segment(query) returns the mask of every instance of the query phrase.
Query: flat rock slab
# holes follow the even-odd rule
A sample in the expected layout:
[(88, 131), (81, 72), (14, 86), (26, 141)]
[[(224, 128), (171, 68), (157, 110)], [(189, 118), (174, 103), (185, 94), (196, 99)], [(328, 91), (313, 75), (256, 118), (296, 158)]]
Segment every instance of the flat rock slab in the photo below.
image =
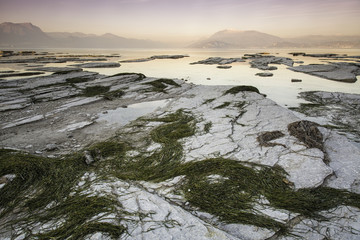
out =
[(293, 71), (300, 72), (319, 77), (331, 80), (353, 83), (357, 81), (356, 76), (360, 75), (360, 64), (351, 63), (347, 63), (339, 62), (341, 63), (318, 64), (303, 65), (287, 68)]
[(119, 61), (122, 63), (130, 63), (141, 62), (145, 62), (152, 61), (158, 59), (178, 59), (182, 58), (189, 57), (188, 55), (157, 55), (153, 56), (146, 58), (132, 59)]
[(204, 60), (201, 60), (197, 62), (189, 63), (193, 65), (196, 64), (202, 64), (211, 65), (216, 64), (221, 65), (230, 64), (236, 62), (245, 62), (245, 60), (241, 58), (229, 58), (215, 57), (211, 57)]
[(75, 64), (70, 66), (72, 66), (82, 68), (115, 68), (120, 67), (120, 64), (115, 62), (96, 62), (94, 63)]
[[(12, 84), (24, 90), (25, 86), (33, 87), (33, 98), (39, 95), (58, 93), (68, 78), (87, 81), (72, 83), (80, 90), (89, 87), (105, 87), (109, 92), (124, 91), (121, 97), (108, 100), (101, 95), (91, 97), (79, 96), (68, 99), (64, 98), (41, 102), (34, 102), (24, 111), (1, 112), (7, 126), (2, 124), (1, 145), (9, 147), (15, 147), (41, 154), (44, 149), (54, 154), (60, 150), (69, 153), (95, 142), (115, 139), (128, 143), (131, 148), (120, 157), (132, 163), (137, 161), (142, 154), (150, 161), (152, 154), (160, 154), (163, 149), (170, 146), (181, 150), (170, 156), (188, 167), (206, 160), (222, 160), (248, 167), (258, 175), (260, 170), (280, 168), (285, 171), (277, 183), (291, 191), (313, 189), (322, 186), (348, 190), (354, 193), (359, 192), (359, 148), (348, 139), (331, 130), (318, 129), (317, 125), (307, 124), (314, 132), (321, 131), (317, 139), (321, 144), (321, 149), (314, 147), (292, 133), (288, 126), (304, 121), (291, 111), (278, 105), (258, 92), (257, 88), (246, 86), (198, 86), (178, 80), (148, 78), (140, 74), (122, 74), (107, 76), (86, 72), (72, 72), (68, 74), (22, 80), (14, 80)], [(81, 195), (107, 197), (118, 204), (110, 214), (100, 214), (93, 218), (95, 222), (119, 224), (127, 228), (122, 237), (130, 239), (265, 239), (277, 237), (277, 230), (232, 222), (223, 221), (220, 216), (215, 216), (195, 205), (185, 193), (192, 192), (194, 188), (179, 187), (191, 180), (186, 171), (170, 177), (154, 181), (145, 181), (146, 178), (127, 179), (105, 172), (108, 165), (103, 169), (86, 168), (71, 190)], [(358, 208), (342, 206), (318, 213), (328, 217), (331, 221), (321, 221), (317, 218), (300, 216), (298, 212), (270, 204), (272, 200), (263, 193), (256, 197), (251, 196), (251, 209), (244, 212), (271, 219), (290, 227), (289, 232), (313, 240), (328, 234), (328, 238), (349, 239), (359, 237)], [(165, 128), (174, 123), (167, 116), (181, 110), (193, 119), (189, 123), (194, 132), (169, 144), (167, 140), (158, 143), (152, 138), (158, 128), (176, 135), (176, 129)], [(218, 188), (232, 176), (238, 177), (237, 172), (232, 175), (221, 171), (203, 176), (205, 180), (215, 190), (201, 197), (213, 196), (222, 200), (224, 195)], [(55, 230), (66, 220), (59, 218), (44, 225), (28, 224), (26, 229), (34, 232)], [(106, 157), (97, 155), (97, 150), (84, 152), (89, 164), (106, 163)], [(132, 104), (149, 102), (157, 99), (160, 104), (143, 113)], [(23, 103), (21, 98), (8, 88), (1, 97), (3, 102), (9, 102), (17, 96), (18, 100), (14, 105)], [(120, 118), (128, 112), (133, 115), (133, 110), (143, 117), (133, 120), (135, 116), (123, 123)], [(92, 232), (87, 239), (107, 239), (107, 235), (100, 232)], [(20, 236), (27, 233), (14, 225), (11, 230)], [(241, 195), (246, 193), (237, 184), (234, 189)], [(165, 164), (160, 168), (161, 174), (168, 171)], [(321, 99), (335, 97), (324, 94)], [(184, 125), (183, 119), (175, 124)], [(136, 174), (142, 172), (135, 168)], [(7, 238), (1, 233), (0, 238)], [(255, 183), (260, 176), (256, 175)], [(328, 226), (332, 230), (325, 231)], [(359, 100), (352, 96), (354, 101)]]

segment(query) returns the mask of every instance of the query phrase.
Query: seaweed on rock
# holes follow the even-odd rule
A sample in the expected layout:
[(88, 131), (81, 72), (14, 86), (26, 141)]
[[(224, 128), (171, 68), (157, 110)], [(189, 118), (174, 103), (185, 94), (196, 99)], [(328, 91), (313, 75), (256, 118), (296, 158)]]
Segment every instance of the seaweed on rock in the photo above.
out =
[(243, 91), (248, 91), (253, 92), (260, 93), (258, 89), (256, 87), (243, 85), (241, 86), (236, 86), (229, 89), (225, 92), (225, 96), (227, 94), (236, 94)]
[[(54, 229), (38, 233), (37, 237), (46, 239), (55, 238), (78, 239), (95, 232), (103, 232), (114, 238), (121, 236), (127, 229), (119, 223), (111, 224), (93, 221), (93, 217), (100, 213), (107, 214), (115, 212), (127, 215), (120, 203), (109, 196), (91, 196), (73, 188), (85, 172), (93, 171), (105, 179), (115, 178), (125, 181), (143, 181), (160, 182), (179, 176), (185, 176), (175, 190), (183, 195), (188, 203), (189, 210), (201, 210), (209, 213), (226, 223), (236, 223), (252, 225), (273, 230), (280, 234), (288, 234), (289, 226), (282, 222), (273, 219), (257, 210), (256, 206), (267, 200), (266, 207), (282, 209), (321, 221), (326, 219), (320, 212), (342, 205), (360, 208), (360, 195), (343, 190), (321, 187), (295, 190), (287, 179), (287, 173), (280, 167), (276, 165), (272, 167), (230, 159), (222, 158), (199, 159), (199, 161), (183, 162), (184, 158), (182, 142), (196, 133), (196, 119), (184, 110), (179, 110), (162, 117), (138, 120), (146, 122), (152, 121), (159, 123), (144, 133), (150, 140), (147, 146), (151, 143), (161, 144), (160, 148), (148, 151), (134, 148), (134, 144), (126, 142), (126, 134), (89, 146), (88, 151), (97, 160), (89, 166), (85, 164), (83, 155), (67, 156), (63, 159), (49, 159), (6, 150), (1, 151), (0, 175), (15, 174), (16, 178), (0, 190), (2, 196), (0, 221), (4, 221), (16, 209), (27, 212), (17, 222), (25, 222), (24, 226), (37, 222), (45, 223), (61, 220), (61, 224)], [(282, 132), (276, 132), (262, 136), (262, 141), (266, 143), (281, 136)], [(140, 153), (136, 155), (126, 155), (128, 150), (136, 150)], [(220, 176), (220, 181), (209, 181), (210, 176)], [(318, 131), (313, 129), (309, 131), (301, 131), (311, 136)], [(305, 126), (312, 128), (312, 124), (305, 122)], [(300, 126), (304, 125), (297, 122), (294, 126)], [(10, 221), (8, 226), (15, 223)]]
[(288, 125), (288, 130), (290, 134), (291, 135), (295, 137), (305, 144), (307, 147), (312, 148), (317, 148), (323, 151), (323, 138), (322, 134), (317, 127), (319, 125), (315, 123), (310, 121), (303, 120), (301, 121), (295, 122)]

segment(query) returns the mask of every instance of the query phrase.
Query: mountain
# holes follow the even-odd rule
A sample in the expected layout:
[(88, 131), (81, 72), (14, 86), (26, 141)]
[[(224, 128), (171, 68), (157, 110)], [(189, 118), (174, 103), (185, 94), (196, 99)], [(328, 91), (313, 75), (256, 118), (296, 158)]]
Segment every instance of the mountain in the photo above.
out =
[(228, 30), (224, 30), (216, 33), (204, 40), (202, 40), (191, 45), (190, 47), (197, 48), (243, 48), (270, 47), (279, 42), (283, 42), (284, 40), (276, 36), (256, 31), (244, 31)]
[(42, 31), (39, 27), (35, 26), (30, 23), (15, 23), (5, 22), (0, 25), (0, 46), (6, 45), (11, 46), (40, 46), (47, 45), (52, 39)]
[(159, 48), (167, 46), (162, 43), (149, 40), (144, 40), (125, 38), (109, 33), (103, 35), (87, 34), (77, 32), (73, 33), (61, 32), (56, 32), (44, 33), (40, 28), (29, 23), (12, 23), (7, 22), (0, 24), (0, 47), (43, 47), (66, 48)]
[(350, 36), (328, 35), (326, 36), (322, 35), (307, 35), (309, 36), (304, 36), (295, 38), (291, 38), (283, 39), (287, 42), (290, 42), (294, 44), (297, 44), (298, 47), (305, 47), (320, 48), (360, 48), (360, 36), (352, 35), (354, 36)]
[(143, 40), (126, 38), (122, 37), (109, 33), (103, 34), (104, 35), (86, 34), (77, 32), (73, 33), (55, 32), (50, 33), (46, 33), (56, 42), (57, 47), (78, 48), (160, 48), (165, 46), (165, 44), (149, 40)]
[(255, 31), (246, 31), (224, 30), (216, 33), (206, 39), (198, 41), (190, 45), (191, 48), (360, 48), (360, 36), (334, 36), (312, 35), (294, 38), (282, 38), (272, 35)]

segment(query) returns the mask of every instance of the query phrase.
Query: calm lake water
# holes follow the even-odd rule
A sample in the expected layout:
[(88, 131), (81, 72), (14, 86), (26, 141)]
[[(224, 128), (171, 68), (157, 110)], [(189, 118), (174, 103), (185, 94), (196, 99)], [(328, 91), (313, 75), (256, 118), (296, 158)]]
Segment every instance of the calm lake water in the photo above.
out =
[[(121, 68), (90, 68), (85, 70), (98, 72), (102, 74), (111, 75), (121, 72), (135, 72), (142, 73), (149, 77), (164, 78), (175, 78), (187, 80), (195, 84), (206, 85), (251, 85), (256, 87), (269, 98), (275, 101), (280, 105), (290, 107), (295, 106), (305, 101), (297, 98), (299, 92), (319, 90), (324, 91), (354, 93), (360, 94), (360, 81), (353, 83), (345, 83), (333, 81), (288, 70), (286, 65), (273, 65), (278, 67), (278, 70), (272, 71), (274, 77), (261, 77), (254, 75), (262, 71), (254, 68), (250, 68), (249, 61), (241, 63), (233, 63), (231, 69), (219, 69), (214, 65), (190, 65), (190, 63), (205, 59), (209, 57), (222, 57), (226, 58), (235, 57), (242, 57), (246, 54), (250, 54), (262, 52), (266, 52), (272, 55), (292, 58), (295, 61), (303, 61), (303, 64), (325, 63), (330, 60), (299, 56), (294, 57), (288, 53), (293, 52), (318, 53), (329, 53), (346, 54), (350, 56), (360, 56), (360, 49), (272, 49), (268, 50), (262, 49), (230, 50), (208, 50), (180, 49), (173, 50), (165, 49), (156, 50), (140, 49), (34, 49), (39, 52), (44, 51), (59, 54), (93, 54), (106, 55), (119, 54), (119, 57), (111, 57), (108, 61), (116, 62), (125, 60), (151, 57), (154, 55), (170, 55), (181, 54), (190, 56), (182, 59), (168, 59), (156, 60), (145, 62), (121, 63)], [(11, 69), (20, 69), (25, 67), (21, 65), (4, 65), (0, 64), (0, 71)], [(45, 66), (55, 66), (57, 67), (70, 65), (75, 63), (69, 62), (65, 64), (48, 64)], [(301, 79), (303, 82), (292, 83), (290, 79)], [(293, 64), (296, 66), (301, 64)]]

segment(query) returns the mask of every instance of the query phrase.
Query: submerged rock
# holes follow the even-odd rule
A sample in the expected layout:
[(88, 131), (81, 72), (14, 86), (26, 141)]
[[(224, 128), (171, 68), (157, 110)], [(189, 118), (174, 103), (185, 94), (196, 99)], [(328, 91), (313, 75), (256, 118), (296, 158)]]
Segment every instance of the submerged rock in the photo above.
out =
[(230, 65), (219, 65), (221, 66), (217, 66), (217, 68), (224, 69), (229, 69), (233, 67)]
[(262, 73), (258, 73), (254, 74), (257, 76), (264, 77), (272, 77), (273, 75), (273, 73), (263, 72)]

